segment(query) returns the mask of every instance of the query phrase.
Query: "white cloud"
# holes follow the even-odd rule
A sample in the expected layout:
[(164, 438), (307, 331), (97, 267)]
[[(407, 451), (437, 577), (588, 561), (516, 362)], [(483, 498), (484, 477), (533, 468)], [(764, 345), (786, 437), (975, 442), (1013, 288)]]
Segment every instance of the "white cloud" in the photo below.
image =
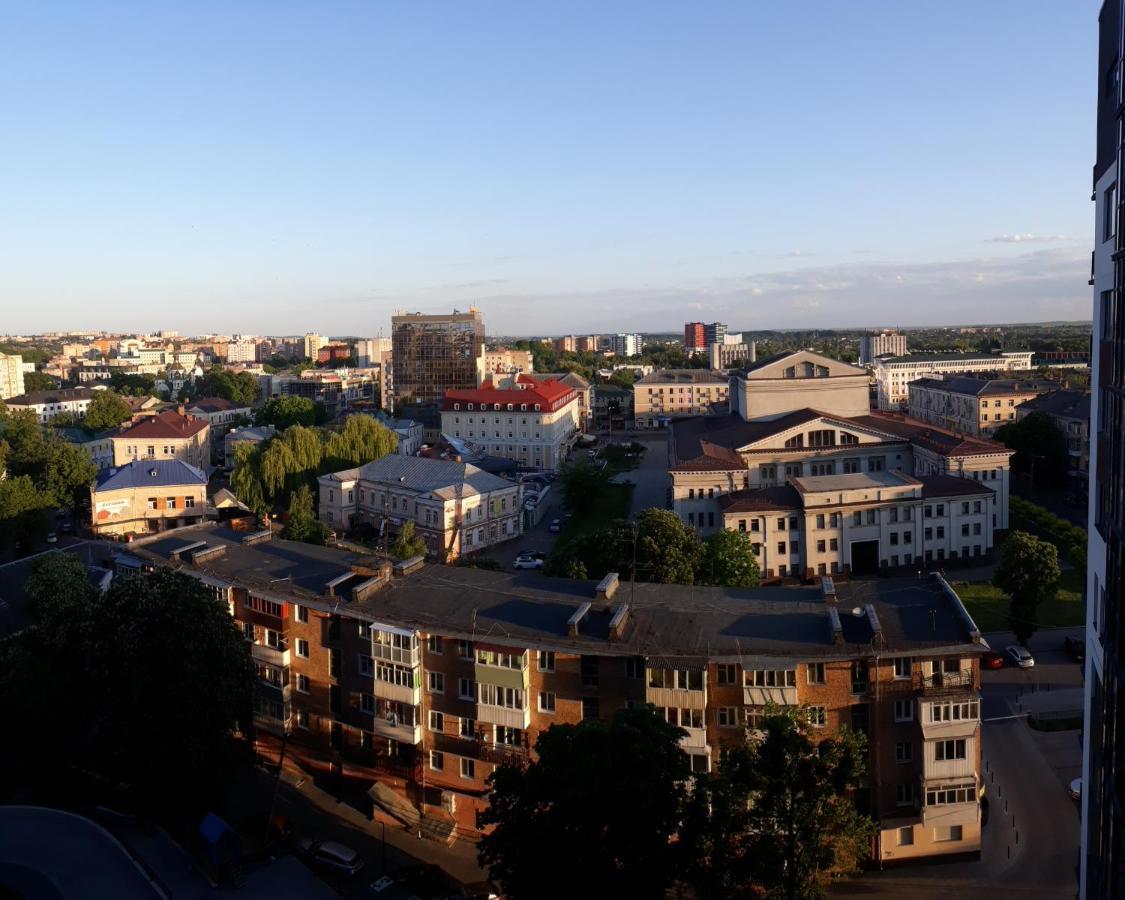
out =
[(986, 242), (993, 243), (1013, 243), (1017, 244), (1040, 243), (1052, 243), (1067, 242), (1075, 240), (1072, 236), (1057, 234), (1044, 234), (1022, 233), (1006, 234), (987, 238)]

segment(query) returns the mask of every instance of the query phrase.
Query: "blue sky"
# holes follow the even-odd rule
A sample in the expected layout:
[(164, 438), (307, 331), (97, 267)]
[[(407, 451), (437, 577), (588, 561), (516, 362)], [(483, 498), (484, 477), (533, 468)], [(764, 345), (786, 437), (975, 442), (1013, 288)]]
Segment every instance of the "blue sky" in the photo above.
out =
[(477, 304), (495, 333), (679, 329), (685, 319), (716, 319), (751, 328), (1089, 318), (1097, 2), (1043, 0), (971, 2), (601, 2), (101, 3), (4, 3), (0, 45), (0, 331), (91, 328), (280, 333), (378, 334), (396, 308), (436, 311)]

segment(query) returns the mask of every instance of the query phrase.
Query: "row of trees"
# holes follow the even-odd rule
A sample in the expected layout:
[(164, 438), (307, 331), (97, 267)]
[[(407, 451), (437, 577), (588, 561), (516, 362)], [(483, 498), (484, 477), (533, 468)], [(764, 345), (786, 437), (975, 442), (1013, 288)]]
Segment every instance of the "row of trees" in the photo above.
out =
[(10, 412), (0, 404), (0, 469), (6, 476), (0, 480), (0, 550), (7, 554), (15, 550), (25, 551), (43, 542), (49, 527), (49, 511), (56, 508), (73, 508), (86, 493), (98, 471), (89, 456), (79, 447), (66, 441), (54, 431), (44, 430), (34, 412), (27, 410)]
[(341, 428), (332, 430), (293, 424), (264, 444), (239, 443), (235, 451), (235, 466), (231, 476), (231, 488), (239, 499), (254, 511), (264, 515), (272, 508), (289, 506), (291, 526), (295, 516), (306, 525), (294, 530), (295, 539), (322, 542), (325, 530), (307, 524), (309, 515), (315, 521), (313, 510), (317, 476), (362, 465), (394, 452), (397, 447), (397, 435), (369, 415), (357, 414), (347, 418)]
[(544, 568), (545, 574), (578, 579), (599, 579), (609, 572), (617, 572), (625, 579), (672, 584), (720, 585), (738, 588), (758, 586), (760, 571), (748, 534), (722, 529), (703, 539), (669, 510), (649, 509), (641, 512), (633, 522), (617, 520), (582, 534), (555, 548)]
[(0, 719), (19, 726), (8, 728), (0, 745), (0, 782), (9, 790), (56, 784), (67, 770), (93, 774), (102, 783), (125, 787), (138, 808), (166, 822), (170, 818), (192, 822), (222, 799), (229, 784), (252, 763), (252, 750), (245, 737), (252, 723), (254, 672), (247, 645), (226, 608), (197, 580), (164, 568), (146, 576), (115, 580), (105, 593), (92, 587), (80, 556), (55, 552), (38, 558), (25, 587), (31, 625), (0, 643)]
[(769, 709), (760, 730), (725, 747), (717, 771), (693, 776), (678, 740), (686, 734), (648, 707), (618, 711), (611, 721), (587, 720), (575, 725), (556, 725), (539, 734), (534, 763), (499, 766), (489, 778), (489, 805), (481, 824), (495, 827), (481, 839), (477, 855), (510, 898), (588, 897), (594, 884), (600, 896), (657, 898), (678, 887), (700, 898), (768, 897), (817, 898), (831, 879), (854, 871), (867, 853), (875, 825), (858, 811), (854, 798), (865, 773), (866, 745), (864, 735), (846, 729), (815, 741), (802, 710)]

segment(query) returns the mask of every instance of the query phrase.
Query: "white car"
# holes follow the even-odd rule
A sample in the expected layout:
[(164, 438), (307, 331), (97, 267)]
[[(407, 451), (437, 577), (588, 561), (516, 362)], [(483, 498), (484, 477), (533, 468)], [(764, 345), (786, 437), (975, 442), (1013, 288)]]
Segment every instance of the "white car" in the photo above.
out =
[(311, 863), (324, 869), (351, 876), (364, 867), (364, 861), (355, 850), (341, 843), (333, 841), (319, 841), (306, 838), (300, 840), (298, 844), (299, 848), (308, 858)]
[(1018, 667), (1023, 668), (1029, 668), (1034, 667), (1035, 663), (1034, 659), (1030, 652), (1025, 648), (1019, 645), (1009, 645), (1006, 649), (1006, 654), (1011, 662)]
[(556, 518), (551, 521), (548, 531), (552, 533), (557, 533), (561, 532), (562, 528), (562, 522), (560, 518)]
[(1072, 780), (1068, 786), (1068, 795), (1073, 799), (1079, 801), (1081, 800), (1082, 788), (1082, 778), (1079, 777)]
[(513, 567), (518, 570), (527, 569), (541, 569), (544, 565), (544, 560), (539, 557), (533, 556), (529, 554), (522, 554), (516, 557)]

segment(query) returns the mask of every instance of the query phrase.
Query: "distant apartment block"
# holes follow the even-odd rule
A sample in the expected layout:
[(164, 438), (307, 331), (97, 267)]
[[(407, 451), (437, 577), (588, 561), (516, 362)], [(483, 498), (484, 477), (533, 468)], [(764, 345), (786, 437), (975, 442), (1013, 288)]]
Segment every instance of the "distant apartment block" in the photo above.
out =
[(24, 377), (22, 356), (0, 353), (0, 400), (4, 400), (24, 394)]
[(328, 343), (328, 339), (317, 333), (309, 332), (304, 336), (303, 343), (304, 357), (315, 362), (318, 358), (319, 350)]
[(447, 391), (441, 409), (442, 432), (446, 435), (467, 441), (489, 454), (515, 460), (523, 468), (557, 470), (577, 438), (579, 422), (578, 391), (568, 385), (553, 381), (539, 381), (522, 374), (511, 388), (498, 388), (487, 382), (480, 389)]
[(557, 352), (576, 352), (577, 348), (577, 339), (572, 335), (555, 338), (552, 342), (553, 349)]
[(502, 348), (486, 349), (481, 354), (477, 375), (479, 384), (491, 379), (495, 376), (506, 374), (531, 373), (533, 369), (533, 358), (530, 350)]
[(351, 348), (347, 343), (339, 342), (330, 342), (319, 348), (315, 359), (318, 364), (325, 365), (347, 365), (351, 358)]
[(712, 414), (717, 403), (725, 414), (729, 388), (727, 377), (711, 370), (695, 369), (658, 370), (637, 380), (633, 386), (633, 401), (634, 423), (637, 429), (660, 427), (667, 424), (669, 419)]
[(723, 343), (710, 343), (709, 350), (709, 361), (711, 370), (726, 370), (743, 364), (756, 362), (756, 346), (754, 342)]
[(981, 353), (922, 353), (894, 356), (881, 356), (876, 358), (874, 364), (878, 396), (878, 408), (886, 410), (905, 410), (909, 401), (909, 384), (917, 379), (932, 375), (974, 374), (987, 374), (1030, 370), (1033, 353), (1029, 351), (1016, 351), (997, 354)]
[(694, 352), (705, 352), (712, 344), (725, 343), (724, 339), (727, 332), (727, 325), (717, 322), (708, 323), (698, 322), (685, 323), (684, 336), (684, 351), (689, 353)]
[(138, 460), (100, 472), (91, 493), (92, 517), (91, 528), (98, 537), (148, 533), (200, 523), (206, 516), (207, 476), (203, 470), (176, 459), (147, 459)]
[(600, 337), (596, 335), (581, 336), (576, 339), (576, 348), (577, 352), (590, 353), (596, 353), (599, 349), (600, 341)]
[(478, 366), (485, 344), (485, 327), (480, 310), (472, 308), (467, 312), (444, 314), (405, 313), (392, 316), (392, 331), (393, 375), (396, 406), (409, 402), (435, 404), (440, 402), (448, 390), (472, 390), (478, 386)]
[(99, 392), (93, 389), (80, 387), (43, 391), (37, 391), (6, 399), (5, 404), (12, 410), (31, 410), (42, 424), (48, 423), (60, 415), (69, 415), (78, 420), (84, 419), (88, 407)]
[(960, 433), (982, 436), (992, 436), (1001, 426), (1017, 420), (1017, 409), (1023, 404), (1057, 387), (1051, 383), (1031, 380), (984, 379), (961, 376), (925, 377), (909, 383), (908, 413), (910, 417)]
[(258, 342), (251, 340), (230, 341), (226, 346), (226, 358), (228, 363), (252, 363), (258, 361)]
[(872, 365), (877, 357), (884, 355), (902, 356), (907, 353), (907, 341), (905, 335), (892, 330), (885, 330), (878, 332), (871, 332), (864, 335), (860, 338), (859, 361), (860, 365)]
[(356, 345), (357, 366), (361, 368), (368, 368), (380, 365), (383, 353), (390, 353), (392, 349), (392, 342), (390, 338), (372, 338), (357, 340)]
[(630, 357), (640, 354), (643, 350), (644, 344), (643, 337), (639, 334), (626, 334), (622, 333), (614, 335), (609, 338), (610, 344), (609, 349), (614, 355), (626, 357)]
[(427, 554), (443, 562), (512, 539), (521, 533), (520, 485), (465, 463), (392, 454), (357, 468), (319, 477), (319, 518), (335, 530), (342, 532), (366, 523), (389, 540), (409, 521), (426, 543)]

